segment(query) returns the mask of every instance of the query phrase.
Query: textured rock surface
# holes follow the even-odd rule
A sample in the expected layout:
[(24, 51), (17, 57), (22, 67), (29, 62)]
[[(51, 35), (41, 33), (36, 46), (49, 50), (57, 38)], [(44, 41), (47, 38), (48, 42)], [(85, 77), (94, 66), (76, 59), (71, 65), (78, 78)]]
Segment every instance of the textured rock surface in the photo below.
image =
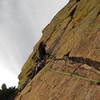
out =
[(78, 74), (83, 77), (84, 77), (95, 80), (100, 80), (100, 0), (70, 0), (70, 2), (55, 16), (51, 22), (43, 31), (43, 35), (39, 42), (35, 46), (33, 51), (29, 58), (23, 67), (22, 70), (21, 74), (19, 76), (19, 88), (23, 87), (24, 82), (27, 80), (27, 77), (29, 69), (35, 66), (36, 64), (34, 60), (32, 60), (33, 55), (35, 59), (36, 50), (40, 42), (43, 41), (46, 43), (48, 52), (57, 58), (61, 58), (70, 51), (70, 56), (73, 60), (65, 65), (65, 63), (63, 60), (59, 61), (54, 61), (54, 59), (48, 60), (48, 62), (45, 66), (33, 79), (28, 81), (28, 83), (21, 93), (16, 97), (16, 100), (100, 100), (100, 85), (95, 84), (85, 80), (78, 78), (61, 74), (49, 69), (50, 68), (61, 71), (62, 72), (73, 72), (74, 70), (77, 66), (82, 66), (75, 72)]

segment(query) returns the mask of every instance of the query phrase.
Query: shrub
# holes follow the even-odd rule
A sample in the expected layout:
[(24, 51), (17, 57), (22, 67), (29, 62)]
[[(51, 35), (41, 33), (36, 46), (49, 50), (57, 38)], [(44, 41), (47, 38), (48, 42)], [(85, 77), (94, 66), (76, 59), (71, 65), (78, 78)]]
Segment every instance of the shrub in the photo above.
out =
[[(2, 88), (0, 91), (0, 100), (14, 100), (14, 97), (17, 95), (18, 89), (14, 87), (9, 87), (11, 88)], [(2, 86), (3, 86), (3, 85), (2, 84)], [(6, 86), (6, 85), (5, 84), (5, 86)]]

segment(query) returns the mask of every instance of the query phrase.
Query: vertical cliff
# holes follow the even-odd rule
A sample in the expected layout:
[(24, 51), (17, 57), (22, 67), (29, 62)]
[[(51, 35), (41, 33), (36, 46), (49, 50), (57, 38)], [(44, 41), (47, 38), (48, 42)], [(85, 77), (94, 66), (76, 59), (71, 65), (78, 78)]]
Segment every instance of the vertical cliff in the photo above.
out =
[[(25, 63), (19, 76), (19, 88), (23, 90), (18, 94), (18, 95), (15, 100), (100, 100), (100, 0), (70, 0), (68, 4), (59, 12), (56, 15), (43, 31), (43, 34), (40, 40), (36, 45), (32, 53), (26, 63)], [(38, 46), (41, 41), (44, 41), (47, 46), (46, 47), (47, 52), (51, 55), (48, 57), (42, 69), (35, 76), (30, 79), (29, 80), (28, 74), (29, 76), (31, 70), (36, 67), (37, 63), (36, 64), (35, 58), (37, 55), (37, 50)], [(69, 52), (70, 52), (65, 62), (64, 56)]]

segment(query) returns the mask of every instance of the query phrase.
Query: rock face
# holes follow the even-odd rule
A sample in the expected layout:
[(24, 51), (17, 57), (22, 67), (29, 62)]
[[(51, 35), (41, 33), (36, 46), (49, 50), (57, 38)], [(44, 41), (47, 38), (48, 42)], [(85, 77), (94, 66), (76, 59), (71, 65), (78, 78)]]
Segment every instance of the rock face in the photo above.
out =
[[(22, 69), (22, 71), (19, 76), (19, 88), (22, 89), (22, 90), (15, 99), (16, 100), (100, 100), (100, 0), (70, 0), (68, 4), (57, 14), (56, 15), (48, 26), (43, 30), (43, 34), (40, 40), (36, 45), (32, 53)], [(38, 46), (41, 41), (44, 41), (46, 45), (46, 49), (50, 55), (47, 59), (41, 71), (40, 71), (31, 79), (27, 77), (30, 73), (30, 69), (31, 69), (37, 66), (36, 65), (35, 59), (37, 54), (37, 50)]]

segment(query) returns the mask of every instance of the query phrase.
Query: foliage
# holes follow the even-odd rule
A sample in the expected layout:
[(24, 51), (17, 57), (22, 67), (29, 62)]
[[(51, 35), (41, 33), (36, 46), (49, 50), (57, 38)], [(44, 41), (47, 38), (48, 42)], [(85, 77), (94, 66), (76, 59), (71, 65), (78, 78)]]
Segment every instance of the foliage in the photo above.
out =
[(14, 97), (17, 95), (18, 89), (14, 87), (9, 87), (11, 88), (7, 88), (0, 90), (0, 100), (14, 100)]

